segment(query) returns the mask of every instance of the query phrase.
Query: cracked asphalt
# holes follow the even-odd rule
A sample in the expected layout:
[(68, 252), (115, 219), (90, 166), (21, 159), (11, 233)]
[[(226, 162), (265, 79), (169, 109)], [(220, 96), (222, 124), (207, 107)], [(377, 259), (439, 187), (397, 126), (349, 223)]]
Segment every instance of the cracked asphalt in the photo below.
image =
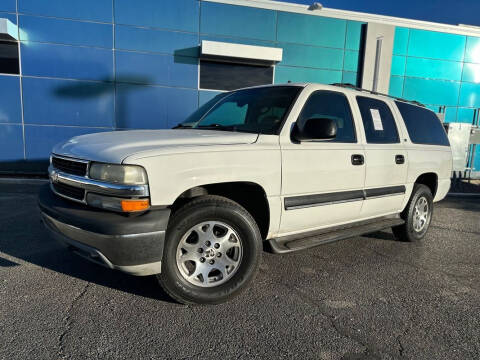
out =
[(80, 359), (91, 358), (114, 359), (229, 359), (233, 358), (360, 359), (480, 359), (480, 198), (451, 198), (437, 205), (432, 227), (424, 243), (416, 244), (394, 242), (390, 230), (327, 245), (311, 250), (281, 256), (265, 253), (260, 271), (253, 285), (239, 297), (227, 304), (209, 307), (193, 307), (176, 304), (157, 286), (155, 277), (138, 278), (101, 268), (71, 254), (48, 236), (41, 223), (36, 205), (37, 184), (0, 183), (0, 359)]

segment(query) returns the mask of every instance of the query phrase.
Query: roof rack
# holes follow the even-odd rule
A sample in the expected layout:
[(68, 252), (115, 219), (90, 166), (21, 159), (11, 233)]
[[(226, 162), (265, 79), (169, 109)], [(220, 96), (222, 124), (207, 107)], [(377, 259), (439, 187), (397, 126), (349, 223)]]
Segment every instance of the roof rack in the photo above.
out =
[(388, 97), (397, 100), (415, 105), (423, 107), (427, 107), (425, 105), (417, 101), (409, 100), (403, 98), (397, 97), (391, 95), (365, 89), (361, 88), (349, 83), (333, 83), (332, 86), (336, 86), (346, 88), (353, 89), (358, 91), (365, 92), (375, 95), (379, 95)]

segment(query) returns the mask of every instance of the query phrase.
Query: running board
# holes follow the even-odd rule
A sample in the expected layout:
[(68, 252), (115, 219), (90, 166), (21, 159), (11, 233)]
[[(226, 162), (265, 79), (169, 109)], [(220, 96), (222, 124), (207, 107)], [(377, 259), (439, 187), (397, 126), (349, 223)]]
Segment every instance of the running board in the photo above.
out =
[(404, 224), (404, 220), (396, 217), (397, 218), (383, 218), (379, 220), (354, 224), (341, 227), (336, 227), (335, 230), (329, 229), (278, 238), (268, 240), (269, 243), (273, 252), (277, 254), (283, 254), (306, 249), (329, 243), (354, 237)]

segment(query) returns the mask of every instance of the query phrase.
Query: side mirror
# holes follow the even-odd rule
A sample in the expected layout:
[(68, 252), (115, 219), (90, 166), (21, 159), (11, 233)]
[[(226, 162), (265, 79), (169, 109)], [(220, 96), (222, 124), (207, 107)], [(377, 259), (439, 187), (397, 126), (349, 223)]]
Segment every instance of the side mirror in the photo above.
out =
[(295, 140), (300, 141), (323, 140), (327, 140), (334, 139), (337, 134), (337, 126), (335, 121), (331, 119), (325, 118), (311, 118), (306, 120), (302, 129), (301, 130), (296, 123), (292, 135)]

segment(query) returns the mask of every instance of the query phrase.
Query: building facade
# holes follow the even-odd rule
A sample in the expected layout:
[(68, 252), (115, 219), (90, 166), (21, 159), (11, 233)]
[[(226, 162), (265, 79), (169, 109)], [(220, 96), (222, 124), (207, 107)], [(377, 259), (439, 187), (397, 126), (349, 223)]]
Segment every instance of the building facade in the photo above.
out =
[[(59, 142), (79, 134), (126, 129), (161, 129), (173, 127), (219, 92), (242, 85), (291, 82), (348, 83), (419, 101), (436, 111), (445, 111), (445, 121), (471, 123), (480, 107), (480, 30), (472, 27), (446, 25), (329, 9), (316, 9), (306, 6), (261, 0), (0, 0), (0, 172), (43, 172), (52, 146)], [(480, 152), (473, 165), (480, 170)], [(208, 44), (213, 52), (205, 53)]]

